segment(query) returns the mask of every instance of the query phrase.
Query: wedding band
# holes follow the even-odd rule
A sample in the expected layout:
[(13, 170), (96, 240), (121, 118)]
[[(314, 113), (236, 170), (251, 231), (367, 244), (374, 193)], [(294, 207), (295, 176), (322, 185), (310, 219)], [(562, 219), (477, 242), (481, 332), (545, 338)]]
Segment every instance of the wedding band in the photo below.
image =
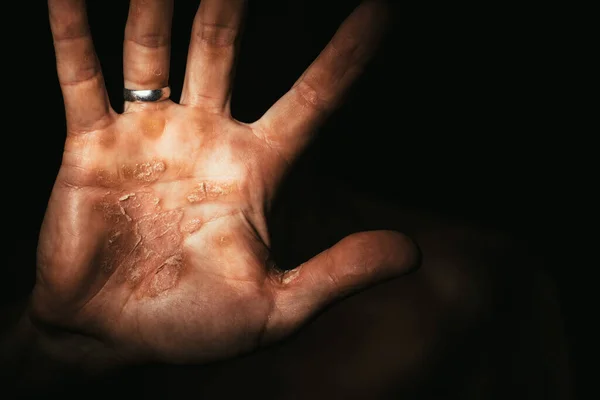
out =
[(170, 88), (168, 86), (160, 89), (142, 90), (135, 90), (124, 88), (124, 100), (131, 102), (156, 102), (164, 100), (170, 98)]

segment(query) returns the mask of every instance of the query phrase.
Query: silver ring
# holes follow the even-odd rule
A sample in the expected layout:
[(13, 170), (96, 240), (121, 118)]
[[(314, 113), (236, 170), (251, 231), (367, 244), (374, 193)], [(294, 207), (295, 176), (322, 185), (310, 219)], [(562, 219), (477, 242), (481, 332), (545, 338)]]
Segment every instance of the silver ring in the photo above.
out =
[(125, 101), (134, 102), (156, 102), (164, 100), (169, 98), (171, 92), (169, 86), (162, 88), (158, 89), (144, 90), (135, 90), (124, 88), (123, 92)]

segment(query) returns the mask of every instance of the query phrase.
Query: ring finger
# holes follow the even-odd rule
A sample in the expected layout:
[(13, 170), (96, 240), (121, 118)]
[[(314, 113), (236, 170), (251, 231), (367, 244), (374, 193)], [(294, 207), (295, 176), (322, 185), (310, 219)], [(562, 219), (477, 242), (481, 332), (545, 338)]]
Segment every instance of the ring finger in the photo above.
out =
[(168, 85), (169, 75), (170, 43), (171, 25), (173, 10), (173, 0), (131, 0), (125, 32), (124, 47), (124, 78), (125, 88), (138, 90), (145, 89), (159, 89)]

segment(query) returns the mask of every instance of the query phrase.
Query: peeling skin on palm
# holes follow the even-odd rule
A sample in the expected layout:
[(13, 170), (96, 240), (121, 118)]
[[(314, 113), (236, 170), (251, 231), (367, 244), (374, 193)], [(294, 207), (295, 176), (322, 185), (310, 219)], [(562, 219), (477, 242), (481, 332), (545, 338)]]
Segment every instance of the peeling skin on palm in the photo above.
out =
[(200, 202), (218, 198), (225, 195), (232, 193), (234, 188), (232, 184), (218, 184), (210, 182), (201, 182), (186, 196), (187, 200), (191, 203), (198, 203)]
[(102, 212), (105, 220), (111, 227), (103, 248), (101, 266), (107, 273), (114, 273), (117, 281), (139, 288), (141, 292), (153, 297), (175, 285), (184, 263), (184, 256), (182, 248), (183, 236), (179, 228), (183, 217), (183, 209), (162, 210), (159, 199), (151, 192), (139, 191), (121, 195), (107, 194), (98, 207)]
[[(130, 167), (124, 166), (119, 169), (119, 174), (103, 174), (110, 178), (113, 185), (117, 178), (133, 187), (127, 191), (108, 191), (95, 208), (100, 211), (109, 229), (100, 253), (99, 264), (105, 272), (111, 274), (116, 282), (134, 287), (140, 296), (154, 297), (175, 285), (185, 265), (185, 258), (183, 244), (185, 238), (201, 229), (203, 225), (216, 217), (210, 212), (206, 213), (204, 208), (194, 210), (200, 213), (189, 217), (184, 221), (184, 209), (197, 207), (235, 192), (235, 184), (224, 182), (204, 181), (192, 183), (189, 190), (183, 193), (180, 201), (182, 206), (166, 210), (158, 196), (149, 184), (157, 180), (165, 170), (165, 164), (158, 161), (134, 164)], [(102, 184), (110, 182), (101, 179)]]
[(153, 160), (148, 162), (138, 163), (131, 165), (122, 165), (115, 174), (105, 170), (98, 170), (96, 174), (96, 183), (101, 186), (108, 187), (117, 185), (124, 181), (137, 181), (143, 183), (151, 183), (157, 181), (165, 171), (166, 167), (163, 161)]

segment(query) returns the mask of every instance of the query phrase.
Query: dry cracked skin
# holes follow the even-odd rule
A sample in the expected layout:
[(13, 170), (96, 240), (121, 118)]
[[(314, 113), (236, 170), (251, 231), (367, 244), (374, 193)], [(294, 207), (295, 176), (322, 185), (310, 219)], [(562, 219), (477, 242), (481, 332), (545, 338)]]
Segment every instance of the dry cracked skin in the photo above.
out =
[(146, 276), (154, 275), (152, 279), (146, 283), (145, 291), (151, 296), (155, 296), (161, 292), (173, 286), (176, 282), (184, 261), (184, 255), (182, 250), (183, 236), (180, 230), (180, 224), (183, 217), (183, 209), (167, 210), (162, 210), (157, 197), (151, 192), (138, 191), (119, 196), (115, 202), (115, 195), (111, 194), (106, 195), (100, 205), (105, 219), (111, 227), (105, 245), (101, 267), (107, 273), (116, 273), (117, 282), (127, 283), (135, 287), (139, 286)]
[[(98, 185), (117, 189), (123, 182), (136, 182), (137, 190), (126, 192), (118, 190), (107, 192), (95, 209), (101, 211), (109, 229), (102, 248), (100, 265), (103, 270), (119, 283), (128, 285), (147, 296), (154, 297), (172, 287), (176, 284), (185, 264), (185, 255), (183, 249), (184, 236), (190, 235), (202, 227), (204, 221), (199, 218), (190, 218), (184, 222), (184, 207), (167, 210), (162, 208), (160, 199), (149, 185), (157, 181), (166, 170), (165, 162), (153, 161), (121, 167), (118, 173), (113, 174), (100, 170), (97, 175)], [(185, 196), (188, 206), (213, 200), (232, 193), (236, 186), (226, 182), (203, 181), (194, 183)]]

